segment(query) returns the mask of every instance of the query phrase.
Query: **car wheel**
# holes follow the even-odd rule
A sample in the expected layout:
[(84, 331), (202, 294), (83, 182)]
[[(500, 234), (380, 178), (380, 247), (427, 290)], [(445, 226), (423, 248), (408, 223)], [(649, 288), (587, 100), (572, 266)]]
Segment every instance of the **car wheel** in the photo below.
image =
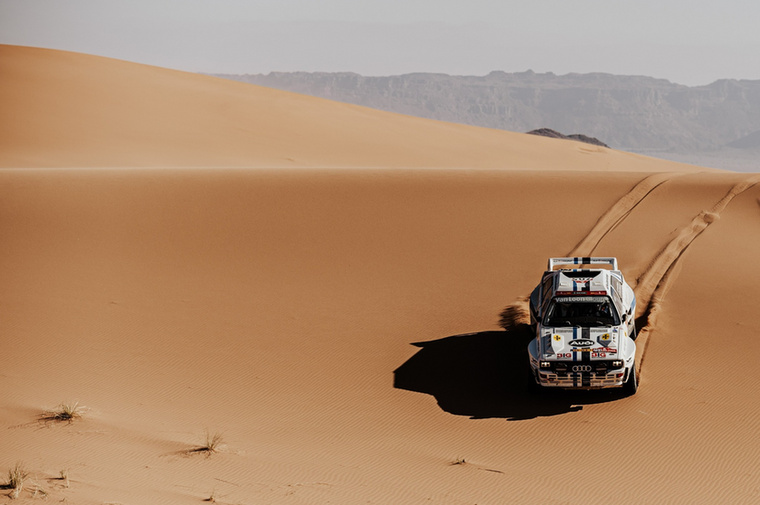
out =
[(636, 366), (635, 361), (632, 366), (631, 371), (629, 374), (628, 380), (624, 383), (623, 387), (625, 392), (629, 396), (636, 394), (638, 387), (638, 379), (636, 371)]
[(536, 394), (541, 393), (543, 388), (539, 385), (536, 381), (535, 375), (530, 365), (527, 365), (526, 376), (527, 389), (530, 394)]

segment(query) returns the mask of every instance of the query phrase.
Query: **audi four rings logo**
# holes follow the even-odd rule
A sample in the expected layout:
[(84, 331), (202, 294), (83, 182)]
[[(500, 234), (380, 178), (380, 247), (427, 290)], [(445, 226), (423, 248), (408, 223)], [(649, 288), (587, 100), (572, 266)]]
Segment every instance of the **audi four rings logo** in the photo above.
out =
[(572, 371), (575, 372), (590, 372), (592, 369), (591, 365), (575, 365), (573, 366), (572, 367)]

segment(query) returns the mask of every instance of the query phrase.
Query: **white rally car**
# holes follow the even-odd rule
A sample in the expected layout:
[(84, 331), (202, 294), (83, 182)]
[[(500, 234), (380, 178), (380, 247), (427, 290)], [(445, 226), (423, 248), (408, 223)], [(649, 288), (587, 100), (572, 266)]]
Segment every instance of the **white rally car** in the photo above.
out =
[[(544, 387), (578, 389), (592, 389), (622, 386), (628, 394), (634, 394), (638, 387), (635, 360), (635, 297), (632, 289), (625, 281), (617, 265), (617, 259), (612, 257), (566, 257), (549, 259), (548, 269), (530, 297), (531, 324), (535, 329), (535, 337), (528, 346), (531, 384)], [(608, 265), (612, 269), (580, 268), (580, 266)]]

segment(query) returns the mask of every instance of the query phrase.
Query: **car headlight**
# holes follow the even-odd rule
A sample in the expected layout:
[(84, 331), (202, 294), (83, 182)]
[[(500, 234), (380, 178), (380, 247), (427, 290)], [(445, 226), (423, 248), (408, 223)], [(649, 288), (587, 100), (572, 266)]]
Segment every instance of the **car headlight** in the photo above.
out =
[(616, 369), (618, 368), (622, 368), (624, 364), (623, 360), (613, 360), (612, 363), (612, 368)]
[(543, 369), (550, 369), (551, 367), (551, 362), (549, 361), (540, 361), (539, 364), (540, 368)]

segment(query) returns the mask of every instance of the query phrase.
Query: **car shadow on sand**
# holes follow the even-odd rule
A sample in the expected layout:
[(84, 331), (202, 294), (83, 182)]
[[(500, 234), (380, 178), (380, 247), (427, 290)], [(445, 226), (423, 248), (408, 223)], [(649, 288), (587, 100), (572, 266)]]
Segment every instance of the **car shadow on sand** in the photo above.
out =
[(474, 419), (499, 418), (510, 420), (522, 420), (568, 413), (581, 410), (583, 405), (613, 401), (626, 396), (618, 389), (599, 391), (533, 391), (529, 390), (527, 346), (532, 337), (529, 325), (518, 325), (503, 331), (489, 331), (451, 336), (431, 341), (412, 343), (421, 349), (394, 372), (394, 387), (432, 395), (437, 401), (440, 408), (451, 414), (468, 416)]

